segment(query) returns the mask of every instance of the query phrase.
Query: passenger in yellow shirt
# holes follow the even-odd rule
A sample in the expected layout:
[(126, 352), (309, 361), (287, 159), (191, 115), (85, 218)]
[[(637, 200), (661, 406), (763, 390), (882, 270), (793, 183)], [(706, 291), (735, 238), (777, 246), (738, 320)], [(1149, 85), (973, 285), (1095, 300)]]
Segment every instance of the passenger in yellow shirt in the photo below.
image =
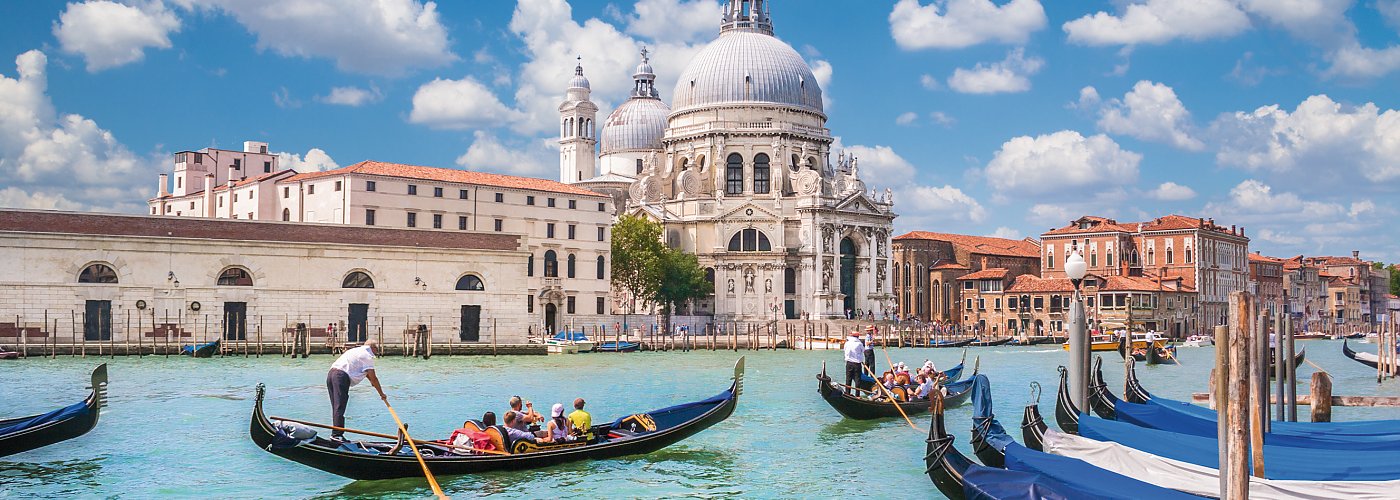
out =
[(592, 425), (591, 415), (584, 410), (585, 400), (581, 398), (577, 398), (574, 402), (575, 411), (571, 412), (568, 417), (576, 431), (582, 434), (583, 438), (590, 441), (594, 438), (590, 429)]

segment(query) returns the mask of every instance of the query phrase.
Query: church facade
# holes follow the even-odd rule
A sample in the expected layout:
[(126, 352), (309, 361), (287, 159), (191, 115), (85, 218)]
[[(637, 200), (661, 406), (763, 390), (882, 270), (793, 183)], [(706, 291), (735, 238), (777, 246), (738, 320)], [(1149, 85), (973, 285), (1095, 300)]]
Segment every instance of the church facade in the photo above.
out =
[(621, 212), (647, 217), (663, 224), (666, 244), (695, 254), (715, 287), (712, 298), (696, 304), (695, 314), (714, 314), (718, 320), (756, 321), (783, 318), (837, 318), (860, 311), (882, 317), (893, 312), (891, 233), (895, 214), (892, 190), (873, 190), (860, 178), (858, 159), (833, 150), (820, 87), (810, 67), (792, 47), (774, 36), (772, 19), (765, 0), (728, 1), (724, 9), (719, 36), (690, 61), (673, 90), (670, 107), (662, 99), (646, 51), (634, 75), (633, 95), (604, 120), (598, 158), (588, 154), (595, 140), (594, 122), (597, 106), (590, 101), (589, 83), (578, 66), (561, 107), (561, 181), (613, 195)]

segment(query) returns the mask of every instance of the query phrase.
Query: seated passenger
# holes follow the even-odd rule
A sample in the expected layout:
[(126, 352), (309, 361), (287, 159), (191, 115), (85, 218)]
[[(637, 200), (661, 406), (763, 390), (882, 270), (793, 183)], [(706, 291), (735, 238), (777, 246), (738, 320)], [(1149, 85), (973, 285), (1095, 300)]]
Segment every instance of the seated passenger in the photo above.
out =
[(490, 427), (497, 425), (497, 418), (494, 412), (486, 411), (481, 420), (483, 428)]
[(920, 383), (916, 392), (916, 397), (922, 399), (927, 399), (934, 388), (935, 384), (935, 378), (931, 376), (927, 376), (925, 377), (919, 377)]
[(591, 414), (585, 411), (584, 407), (586, 403), (583, 398), (577, 398), (574, 402), (575, 411), (571, 412), (568, 417), (576, 433), (585, 439), (592, 439), (591, 428)]
[(536, 442), (536, 436), (532, 433), (517, 427), (520, 424), (519, 419), (521, 418), (517, 412), (510, 412), (505, 414), (504, 425), (507, 435), (512, 442), (519, 440), (525, 440), (531, 442)]
[(884, 387), (888, 389), (895, 387), (895, 376), (893, 372), (886, 372), (883, 382)]
[[(509, 401), (510, 409), (507, 413), (506, 426), (522, 431), (527, 431), (531, 425), (542, 421), (543, 417), (534, 411), (532, 402), (523, 401), (519, 396), (513, 396)], [(512, 424), (512, 419), (508, 418), (511, 414), (515, 414), (517, 418), (513, 420), (516, 423)], [(522, 411), (522, 401), (526, 409)]]
[(542, 442), (555, 443), (562, 443), (574, 441), (572, 422), (564, 416), (564, 406), (559, 403), (555, 403), (551, 410), (551, 418), (548, 424), (545, 435), (541, 440)]

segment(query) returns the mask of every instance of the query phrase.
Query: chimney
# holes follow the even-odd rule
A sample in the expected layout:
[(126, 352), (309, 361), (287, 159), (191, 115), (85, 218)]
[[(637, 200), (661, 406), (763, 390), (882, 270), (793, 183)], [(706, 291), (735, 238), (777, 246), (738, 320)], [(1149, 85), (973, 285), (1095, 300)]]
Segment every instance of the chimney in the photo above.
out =
[(1231, 228), (1231, 234), (1237, 234), (1237, 229), (1235, 225), (1232, 225)]
[(213, 189), (216, 184), (216, 179), (214, 173), (206, 173), (204, 181), (203, 199), (204, 207), (204, 217), (208, 218), (212, 218), (216, 216), (216, 209), (213, 194)]
[(1352, 253), (1353, 258), (1360, 260), (1359, 259), (1359, 250), (1353, 250)]
[(1245, 226), (1241, 225), (1240, 228), (1240, 233), (1239, 231), (1240, 236), (1245, 236)]
[(169, 195), (168, 186), (168, 174), (163, 173), (158, 175), (159, 179), (158, 197), (165, 197)]
[(236, 179), (235, 174), (237, 171), (236, 167), (230, 166), (227, 170), (227, 183), (230, 188), (232, 188), (234, 183)]

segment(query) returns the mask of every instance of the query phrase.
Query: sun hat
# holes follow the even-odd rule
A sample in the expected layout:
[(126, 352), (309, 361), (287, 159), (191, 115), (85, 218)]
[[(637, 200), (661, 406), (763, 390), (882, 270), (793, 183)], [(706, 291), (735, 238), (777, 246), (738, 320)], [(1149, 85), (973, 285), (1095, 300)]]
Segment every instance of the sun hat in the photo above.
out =
[(561, 403), (557, 403), (553, 405), (551, 412), (553, 417), (559, 417), (563, 415), (564, 407)]

